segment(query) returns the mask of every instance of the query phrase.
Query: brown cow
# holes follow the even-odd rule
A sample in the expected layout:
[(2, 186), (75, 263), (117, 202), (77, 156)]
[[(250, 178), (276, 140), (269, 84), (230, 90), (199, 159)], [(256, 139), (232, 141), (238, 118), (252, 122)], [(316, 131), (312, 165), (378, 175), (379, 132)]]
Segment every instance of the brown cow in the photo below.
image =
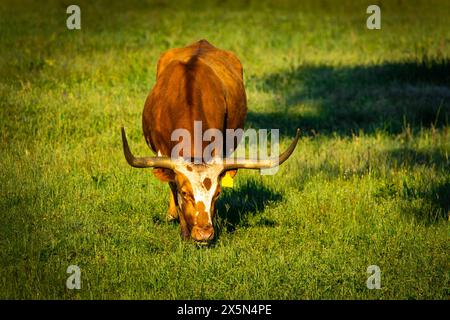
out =
[[(202, 133), (209, 129), (218, 129), (225, 134), (225, 129), (239, 129), (243, 128), (247, 111), (245, 90), (243, 83), (243, 71), (241, 63), (233, 53), (218, 49), (205, 40), (201, 40), (186, 47), (168, 50), (161, 56), (158, 63), (156, 83), (146, 101), (143, 113), (143, 130), (145, 138), (150, 147), (157, 155), (156, 157), (135, 158), (130, 152), (123, 127), (122, 136), (125, 156), (129, 164), (135, 167), (154, 167), (154, 173), (161, 181), (168, 182), (171, 190), (168, 214), (169, 219), (179, 219), (183, 239), (191, 238), (204, 243), (213, 239), (214, 235), (213, 219), (215, 202), (220, 192), (220, 181), (227, 171), (234, 175), (238, 168), (260, 169), (273, 167), (285, 161), (293, 151), (299, 138), (299, 133), (287, 151), (275, 159), (265, 160), (256, 160), (241, 159), (229, 162), (225, 161), (205, 162), (202, 153), (198, 154), (199, 150), (193, 148), (195, 142), (191, 141), (192, 150), (188, 158), (181, 151), (180, 155), (185, 161), (176, 161), (169, 156), (179, 141), (172, 141), (172, 133), (177, 129), (182, 128), (193, 134), (195, 121), (202, 121)], [(223, 150), (226, 155), (233, 151), (239, 142), (237, 138), (230, 150)], [(202, 141), (201, 153), (206, 146), (207, 142)], [(199, 164), (193, 160), (202, 159)]]

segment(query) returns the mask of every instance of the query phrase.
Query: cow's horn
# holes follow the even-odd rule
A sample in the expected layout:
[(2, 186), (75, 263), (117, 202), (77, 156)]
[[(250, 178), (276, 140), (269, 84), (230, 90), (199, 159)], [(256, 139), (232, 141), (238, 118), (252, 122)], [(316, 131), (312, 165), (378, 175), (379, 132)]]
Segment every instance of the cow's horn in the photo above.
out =
[(249, 169), (265, 169), (272, 168), (281, 164), (288, 159), (293, 152), (296, 146), (300, 136), (300, 129), (297, 129), (296, 135), (293, 141), (285, 152), (282, 153), (278, 158), (272, 159), (263, 160), (241, 159), (237, 159), (235, 160), (231, 158), (225, 161), (230, 162), (225, 164), (224, 170), (238, 169), (242, 168)]
[(174, 165), (170, 158), (171, 157), (140, 157), (138, 158), (134, 157), (129, 148), (124, 128), (122, 126), (121, 130), (124, 154), (127, 161), (131, 166), (138, 168), (156, 167), (161, 168), (173, 169)]

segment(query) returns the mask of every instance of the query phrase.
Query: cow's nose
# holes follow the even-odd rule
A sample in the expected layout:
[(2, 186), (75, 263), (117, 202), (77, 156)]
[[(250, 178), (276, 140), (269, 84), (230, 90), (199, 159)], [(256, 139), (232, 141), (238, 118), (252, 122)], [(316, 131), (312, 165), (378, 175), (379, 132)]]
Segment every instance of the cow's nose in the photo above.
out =
[(196, 241), (203, 242), (207, 242), (213, 239), (214, 235), (214, 229), (212, 225), (208, 224), (207, 226), (203, 227), (194, 226), (191, 233), (191, 237)]

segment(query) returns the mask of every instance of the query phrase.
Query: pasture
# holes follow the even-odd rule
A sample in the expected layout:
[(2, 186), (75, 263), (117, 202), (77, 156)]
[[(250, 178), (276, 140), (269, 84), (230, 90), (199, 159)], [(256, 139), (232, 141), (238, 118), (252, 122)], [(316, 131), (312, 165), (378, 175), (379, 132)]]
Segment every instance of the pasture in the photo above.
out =
[[(366, 8), (372, 1), (210, 1), (76, 1), (81, 9), (81, 30), (66, 29), (68, 1), (7, 1), (0, 3), (0, 299), (448, 299), (450, 295), (449, 224), (450, 194), (450, 3), (443, 1), (381, 1), (381, 30), (366, 29)], [(257, 171), (240, 170), (231, 189), (224, 190), (219, 199), (217, 221), (219, 237), (212, 246), (205, 248), (180, 239), (178, 224), (165, 222), (170, 187), (159, 182), (149, 170), (129, 168), (123, 156), (119, 128), (125, 125), (132, 150), (137, 155), (151, 155), (142, 135), (141, 118), (145, 98), (155, 82), (157, 57), (168, 48), (183, 46), (203, 38), (220, 48), (234, 51), (243, 63), (249, 110), (246, 128), (280, 128), (282, 149), (287, 146), (299, 126), (303, 134), (294, 153), (275, 176), (260, 176)], [(80, 266), (82, 290), (66, 289), (67, 266)], [(369, 290), (366, 285), (368, 265), (378, 265), (381, 270), (381, 290)]]

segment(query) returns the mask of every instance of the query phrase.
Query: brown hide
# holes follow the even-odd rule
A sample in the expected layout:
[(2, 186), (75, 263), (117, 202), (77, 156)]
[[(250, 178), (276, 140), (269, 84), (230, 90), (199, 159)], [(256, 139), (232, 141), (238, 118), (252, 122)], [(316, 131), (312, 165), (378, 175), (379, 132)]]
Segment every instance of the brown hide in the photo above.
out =
[[(194, 121), (202, 121), (202, 131), (212, 128), (220, 129), (224, 134), (226, 129), (232, 129), (243, 128), (247, 110), (245, 89), (244, 91), (242, 65), (238, 59), (233, 53), (218, 49), (205, 40), (202, 40), (183, 48), (170, 49), (161, 56), (158, 63), (156, 84), (147, 98), (143, 113), (143, 128), (145, 139), (155, 153), (160, 151), (162, 155), (170, 156), (172, 149), (179, 141), (171, 141), (171, 135), (174, 130), (180, 128), (187, 129), (191, 134), (191, 155), (194, 155)], [(203, 148), (211, 142), (204, 142)]]

